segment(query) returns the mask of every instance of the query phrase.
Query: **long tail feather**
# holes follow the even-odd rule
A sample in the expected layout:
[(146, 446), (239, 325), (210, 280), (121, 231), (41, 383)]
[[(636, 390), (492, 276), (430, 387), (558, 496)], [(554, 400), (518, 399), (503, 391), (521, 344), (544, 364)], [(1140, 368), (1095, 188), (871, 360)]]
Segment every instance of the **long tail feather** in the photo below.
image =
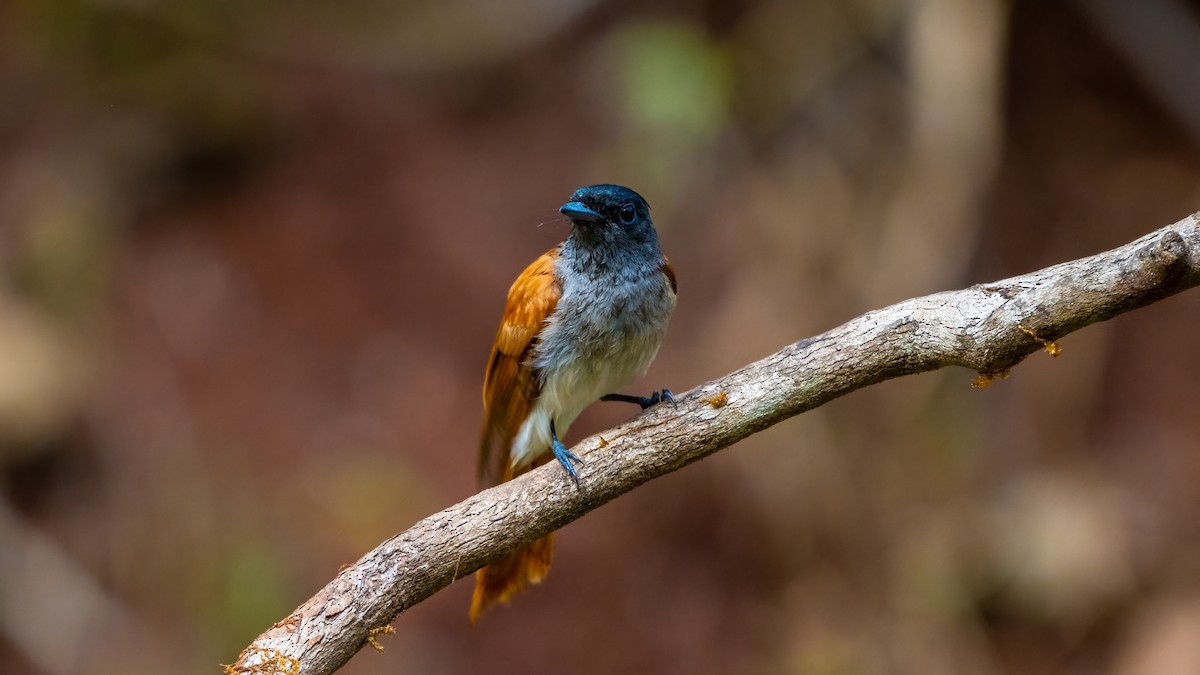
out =
[(476, 584), (469, 614), (470, 621), (473, 625), (483, 611), (493, 604), (506, 602), (514, 595), (530, 584), (540, 583), (548, 573), (553, 555), (553, 533), (517, 550), (481, 569), (476, 574)]

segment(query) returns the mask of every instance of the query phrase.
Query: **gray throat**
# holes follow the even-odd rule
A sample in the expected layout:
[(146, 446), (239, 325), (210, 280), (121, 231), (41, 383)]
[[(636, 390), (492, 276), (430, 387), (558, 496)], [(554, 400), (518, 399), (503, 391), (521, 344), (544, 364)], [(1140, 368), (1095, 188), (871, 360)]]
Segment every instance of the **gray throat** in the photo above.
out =
[(652, 228), (636, 237), (628, 233), (613, 232), (609, 227), (586, 229), (576, 226), (560, 249), (560, 260), (566, 264), (571, 271), (598, 281), (607, 279), (614, 283), (624, 279), (639, 279), (654, 274), (662, 265), (662, 256), (656, 234)]

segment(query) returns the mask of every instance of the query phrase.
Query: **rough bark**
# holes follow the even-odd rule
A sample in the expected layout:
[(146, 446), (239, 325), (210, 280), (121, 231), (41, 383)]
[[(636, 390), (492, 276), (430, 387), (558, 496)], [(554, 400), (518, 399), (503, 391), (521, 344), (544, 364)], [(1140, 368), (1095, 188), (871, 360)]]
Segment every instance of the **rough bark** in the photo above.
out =
[(328, 674), (336, 670), (403, 611), (519, 544), (545, 535), (639, 485), (709, 455), (767, 427), (857, 389), (890, 378), (958, 365), (982, 373), (981, 383), (1008, 370), (1033, 352), (1058, 349), (1052, 342), (1084, 326), (1148, 304), (1200, 283), (1200, 213), (1110, 251), (1001, 281), (917, 298), (867, 313), (821, 335), (794, 343), (774, 354), (679, 396), (677, 406), (659, 405), (630, 422), (588, 438), (573, 448), (584, 459), (576, 486), (554, 462), (432, 515), (383, 543), (348, 568), (286, 618), (258, 637), (227, 672)]

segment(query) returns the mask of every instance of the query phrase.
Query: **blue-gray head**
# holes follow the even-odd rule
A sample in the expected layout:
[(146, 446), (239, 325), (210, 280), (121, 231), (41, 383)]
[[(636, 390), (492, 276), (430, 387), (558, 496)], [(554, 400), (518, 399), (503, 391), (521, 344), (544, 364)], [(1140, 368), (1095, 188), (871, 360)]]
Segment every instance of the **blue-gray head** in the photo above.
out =
[(639, 194), (628, 188), (616, 185), (603, 184), (579, 188), (560, 209), (561, 213), (572, 221), (576, 233), (586, 240), (617, 243), (623, 240), (630, 243), (657, 244), (657, 239), (650, 216), (648, 203)]

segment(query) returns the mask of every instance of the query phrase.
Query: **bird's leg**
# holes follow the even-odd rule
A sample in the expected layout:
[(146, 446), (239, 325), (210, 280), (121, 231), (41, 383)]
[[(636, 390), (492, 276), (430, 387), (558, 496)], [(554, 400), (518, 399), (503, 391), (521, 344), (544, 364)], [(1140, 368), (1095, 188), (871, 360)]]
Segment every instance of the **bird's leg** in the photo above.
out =
[(567, 472), (572, 479), (578, 484), (579, 479), (572, 462), (576, 462), (583, 463), (583, 460), (566, 448), (564, 444), (559, 440), (557, 436), (553, 419), (550, 420), (550, 428), (552, 439), (552, 449), (554, 456)]
[(644, 410), (662, 401), (668, 401), (677, 406), (677, 401), (670, 390), (665, 388), (660, 391), (654, 391), (651, 395), (643, 397), (639, 396), (619, 394), (609, 394), (601, 397), (600, 401), (613, 401), (631, 403), (637, 404)]

